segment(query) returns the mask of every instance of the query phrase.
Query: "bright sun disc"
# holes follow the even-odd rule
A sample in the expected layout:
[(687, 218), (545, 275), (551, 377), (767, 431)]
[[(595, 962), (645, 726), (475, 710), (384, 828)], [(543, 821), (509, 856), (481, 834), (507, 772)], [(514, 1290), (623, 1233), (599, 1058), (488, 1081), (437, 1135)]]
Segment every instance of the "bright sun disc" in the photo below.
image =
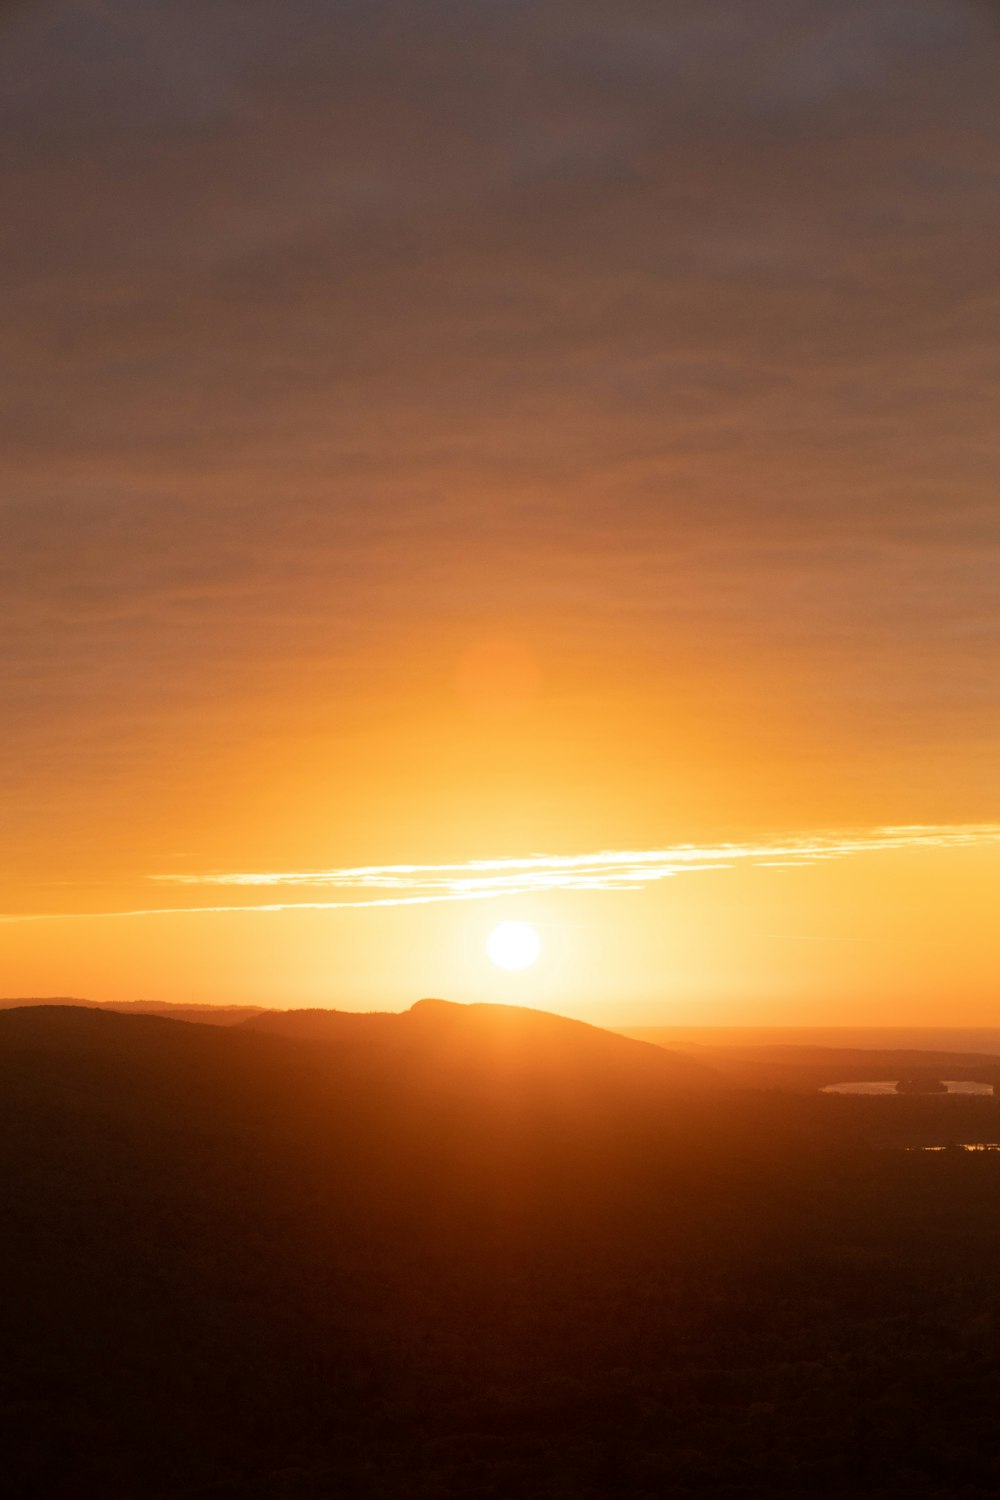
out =
[(541, 951), (541, 941), (535, 929), (527, 922), (513, 920), (500, 923), (490, 934), (486, 946), (488, 955), (496, 966), (512, 971), (524, 969), (535, 963)]

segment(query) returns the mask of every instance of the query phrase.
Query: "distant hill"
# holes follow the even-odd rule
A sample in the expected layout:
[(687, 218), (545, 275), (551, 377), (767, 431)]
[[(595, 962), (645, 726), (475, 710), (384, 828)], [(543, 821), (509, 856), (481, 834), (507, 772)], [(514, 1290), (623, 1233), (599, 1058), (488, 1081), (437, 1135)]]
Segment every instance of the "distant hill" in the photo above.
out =
[(621, 1034), (687, 1052), (719, 1049), (777, 1047), (812, 1048), (822, 1047), (838, 1050), (922, 1051), (957, 1054), (986, 1054), (1000, 1057), (1000, 1027), (914, 1026), (768, 1026), (764, 1025), (734, 1026), (663, 1025), (659, 1026), (615, 1027)]
[[(892, 1080), (911, 1075), (981, 1082), (1000, 1087), (1000, 1052), (993, 1054), (974, 1046), (962, 1051), (947, 1050), (934, 1040), (972, 1038), (981, 1042), (991, 1037), (1000, 1050), (1000, 1032), (975, 1033), (878, 1029), (843, 1029), (838, 1039), (837, 1028), (824, 1031), (720, 1028), (703, 1031), (691, 1029), (692, 1035), (710, 1040), (687, 1040), (688, 1056), (705, 1062), (735, 1086), (812, 1092), (834, 1082)], [(672, 1056), (684, 1045), (682, 1028), (638, 1028), (625, 1034), (668, 1047)], [(813, 1040), (815, 1035), (832, 1039), (822, 1045)]]
[(263, 1012), (244, 1021), (241, 1030), (338, 1045), (339, 1049), (377, 1051), (407, 1058), (411, 1066), (444, 1074), (470, 1072), (498, 1083), (576, 1083), (580, 1088), (599, 1089), (634, 1086), (688, 1093), (720, 1088), (720, 1076), (705, 1062), (572, 1019), (529, 1008), (494, 1004), (461, 1004), (428, 997), (402, 1013), (352, 1013), (318, 1009)]
[(68, 996), (27, 996), (23, 997), (0, 997), (0, 1010), (47, 1006), (70, 1007), (83, 1007), (98, 1008), (98, 1002), (78, 997)]
[(236, 1025), (262, 1012), (263, 1007), (234, 1005), (206, 1005), (194, 1003), (146, 1001), (97, 1001), (83, 998), (61, 996), (57, 997), (24, 997), (0, 998), (0, 1010), (59, 1006), (98, 1009), (129, 1014), (143, 1014), (165, 1017), (203, 1024), (227, 1026)]

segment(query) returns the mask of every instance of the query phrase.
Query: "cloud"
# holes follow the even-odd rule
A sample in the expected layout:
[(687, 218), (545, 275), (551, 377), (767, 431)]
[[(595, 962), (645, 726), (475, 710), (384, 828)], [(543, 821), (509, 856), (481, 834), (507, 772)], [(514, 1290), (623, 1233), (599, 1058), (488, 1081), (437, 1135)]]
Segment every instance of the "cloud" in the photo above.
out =
[(8, 303), (0, 384), (4, 558), (0, 565), (0, 777), (19, 789), (11, 821), (73, 789), (78, 809), (117, 795), (124, 778), (116, 754), (82, 756), (81, 745), (116, 746), (136, 778), (213, 751), (219, 728), (262, 683), (259, 719), (239, 739), (273, 734), (273, 681), (304, 679), (303, 702), (335, 696), (344, 735), (392, 716), (353, 683), (385, 684), (412, 644), (516, 617), (559, 665), (612, 647), (623, 662), (644, 660), (664, 697), (691, 675), (711, 683), (735, 659), (763, 724), (786, 704), (810, 721), (822, 695), (855, 779), (863, 778), (874, 710), (899, 756), (924, 757), (929, 733), (967, 750), (968, 807), (940, 808), (941, 765), (928, 768), (914, 816), (976, 816), (994, 794), (997, 529), (994, 342), (988, 330), (1000, 236), (995, 8), (944, 0), (562, 3), (257, 0), (158, 5), (49, 3), (7, 7), (0, 70), (1, 188), (8, 203), (0, 262)]
[(215, 887), (253, 888), (332, 889), (354, 892), (351, 898), (144, 908), (110, 912), (4, 914), (0, 919), (7, 922), (72, 919), (336, 910), (496, 899), (559, 892), (635, 892), (672, 877), (744, 866), (763, 868), (792, 868), (863, 855), (900, 850), (938, 850), (1000, 844), (1000, 823), (962, 826), (885, 827), (858, 833), (818, 833), (771, 841), (674, 846), (666, 849), (610, 851), (570, 855), (535, 855), (523, 858), (475, 859), (456, 864), (399, 864), (310, 871), (165, 874), (150, 877), (160, 884), (199, 889)]

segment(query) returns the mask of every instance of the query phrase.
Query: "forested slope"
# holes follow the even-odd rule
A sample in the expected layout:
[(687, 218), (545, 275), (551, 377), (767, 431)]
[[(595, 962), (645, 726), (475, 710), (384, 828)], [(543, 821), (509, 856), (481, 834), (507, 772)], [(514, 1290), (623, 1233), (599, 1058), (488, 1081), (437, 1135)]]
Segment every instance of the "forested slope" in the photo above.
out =
[(506, 1060), (502, 1089), (489, 1055), (462, 1041), (462, 1066), (428, 1067), (426, 1050), (350, 1050), (325, 1041), (56, 1007), (0, 1014), (0, 1133), (5, 1209), (0, 1266), (5, 1291), (0, 1419), (6, 1473), (17, 1495), (112, 1500), (151, 1496), (374, 1497), (768, 1495), (990, 1495), (1000, 1482), (995, 1414), (1000, 1388), (1000, 1157), (948, 1151), (927, 1155), (895, 1148), (935, 1136), (999, 1138), (995, 1101), (813, 1099), (651, 1086), (645, 1064), (592, 1090), (551, 1089), (552, 1060)]

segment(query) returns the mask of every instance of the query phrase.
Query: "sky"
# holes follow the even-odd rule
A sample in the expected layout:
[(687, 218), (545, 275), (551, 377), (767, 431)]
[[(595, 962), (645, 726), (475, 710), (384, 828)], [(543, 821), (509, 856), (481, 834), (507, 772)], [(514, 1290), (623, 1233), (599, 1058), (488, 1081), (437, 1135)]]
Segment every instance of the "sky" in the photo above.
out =
[[(0, 993), (402, 1009), (423, 994), (539, 1005), (608, 1024), (984, 1024), (996, 1018), (1000, 970), (998, 327), (1000, 300), (1000, 12), (961, 0), (701, 0), (697, 3), (319, 0), (10, 0), (0, 6), (0, 241), (5, 355), (0, 372)], [(492, 969), (482, 948), (491, 927), (508, 918), (534, 923), (544, 944), (538, 965), (514, 976)]]

